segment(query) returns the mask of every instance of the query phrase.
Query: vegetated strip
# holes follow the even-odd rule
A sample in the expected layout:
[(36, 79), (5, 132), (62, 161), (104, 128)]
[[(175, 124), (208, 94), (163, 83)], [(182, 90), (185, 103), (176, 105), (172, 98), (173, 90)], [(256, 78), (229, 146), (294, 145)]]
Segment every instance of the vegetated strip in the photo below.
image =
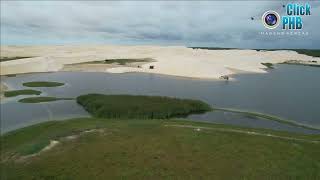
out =
[(62, 100), (73, 100), (73, 98), (65, 98), (49, 97), (27, 97), (29, 98), (24, 98), (19, 100), (19, 102), (24, 103), (35, 103), (48, 102)]
[(318, 49), (289, 49), (295, 51), (300, 54), (303, 54), (315, 57), (320, 57), (320, 50)]
[(4, 94), (5, 97), (13, 97), (21, 95), (40, 95), (41, 93), (41, 91), (39, 91), (31, 89), (25, 89), (21, 90), (17, 90), (5, 91)]
[(273, 69), (274, 68), (272, 63), (260, 63), (270, 69)]
[(58, 82), (42, 81), (34, 81), (32, 82), (27, 82), (23, 83), (23, 86), (30, 87), (53, 87), (62, 86), (65, 84), (63, 83)]
[(190, 114), (197, 113), (201, 113), (212, 110), (208, 104), (198, 100), (184, 99), (180, 99), (167, 97), (155, 96), (146, 96), (124, 95), (114, 95), (92, 94), (88, 94), (77, 97), (77, 102), (81, 105), (91, 114), (95, 117), (104, 118), (118, 118), (131, 119), (135, 118), (146, 119), (167, 119), (173, 117), (184, 117)]
[(111, 64), (116, 63), (120, 65), (126, 65), (128, 63), (146, 62), (151, 62), (154, 60), (150, 58), (143, 58), (141, 59), (107, 59), (100, 61), (92, 61), (88, 62), (78, 63), (76, 64)]
[(261, 51), (259, 50), (268, 51), (272, 51), (283, 50), (287, 50), (296, 51), (297, 53), (306, 55), (314, 57), (320, 57), (320, 50), (318, 49), (256, 49), (254, 50)]
[(224, 111), (228, 112), (232, 112), (246, 114), (252, 116), (261, 118), (276, 121), (285, 124), (291, 125), (293, 126), (300, 127), (313, 130), (320, 130), (319, 128), (318, 128), (303, 124), (293, 121), (281, 118), (273, 115), (265, 114), (257, 112), (254, 112), (241, 110), (230, 108), (213, 108), (213, 110)]
[(305, 63), (293, 60), (291, 61), (286, 61), (278, 64), (294, 65), (306, 66), (315, 67), (320, 67), (320, 64), (317, 64)]
[(14, 74), (8, 74), (4, 76), (11, 77), (16, 77), (18, 75)]
[(0, 62), (8, 61), (13, 60), (22, 59), (29, 58), (33, 58), (31, 57), (24, 56), (18, 57), (19, 56), (15, 57), (0, 57)]
[[(303, 54), (314, 57), (320, 57), (320, 50), (318, 49), (254, 49), (252, 50), (263, 51), (269, 51), (286, 50), (290, 50), (295, 51), (300, 54)], [(190, 48), (194, 49), (198, 49), (215, 50), (235, 50), (240, 48), (229, 48), (213, 47), (190, 47)]]

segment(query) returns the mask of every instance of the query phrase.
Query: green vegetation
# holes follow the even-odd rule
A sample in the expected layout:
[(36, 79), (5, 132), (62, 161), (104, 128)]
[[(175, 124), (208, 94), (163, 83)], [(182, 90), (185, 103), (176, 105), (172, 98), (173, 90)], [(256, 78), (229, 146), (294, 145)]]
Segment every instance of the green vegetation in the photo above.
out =
[(304, 49), (291, 49), (299, 53), (300, 54), (304, 54), (310, 56), (316, 57), (320, 57), (320, 50), (316, 50)]
[(145, 62), (149, 62), (154, 61), (150, 58), (145, 58), (143, 59), (106, 59), (102, 61), (95, 61), (80, 63), (78, 64), (111, 64), (115, 63), (121, 65), (125, 65), (129, 63)]
[(14, 74), (8, 74), (5, 76), (10, 77), (16, 77), (18, 75)]
[(307, 64), (299, 61), (293, 60), (288, 60), (290, 61), (286, 61), (282, 63), (279, 64), (295, 65), (306, 66), (316, 67), (320, 67), (320, 65), (318, 64)]
[(23, 86), (30, 87), (52, 87), (63, 86), (64, 84), (65, 83), (56, 82), (40, 81), (32, 81), (34, 82), (29, 82), (23, 83)]
[(257, 112), (253, 112), (241, 110), (228, 108), (213, 108), (213, 110), (225, 111), (230, 112), (240, 113), (253, 117), (257, 117), (265, 119), (270, 120), (276, 121), (281, 123), (290, 125), (298, 127), (300, 127), (313, 130), (320, 130), (320, 128), (315, 127), (311, 126), (310, 126), (293, 121), (281, 118), (273, 115), (265, 114)]
[(48, 102), (62, 100), (73, 100), (73, 98), (64, 98), (50, 97), (46, 97), (42, 96), (44, 97), (31, 97), (20, 99), (19, 102), (24, 103), (35, 103)]
[(262, 50), (269, 51), (285, 50), (290, 50), (295, 51), (300, 54), (304, 54), (310, 56), (316, 57), (320, 57), (320, 50), (316, 49), (254, 49), (258, 51)]
[[(4, 179), (89, 179), (93, 177), (97, 179), (238, 179), (320, 179), (320, 174), (319, 135), (303, 135), (272, 131), (234, 127), (232, 126), (192, 122), (177, 120), (130, 120), (85, 118), (62, 121), (55, 121), (42, 123), (11, 132), (1, 136), (2, 151), (1, 162), (1, 174)], [(52, 149), (37, 156), (19, 160), (21, 156), (38, 152), (48, 144), (52, 139), (61, 142)], [(90, 129), (102, 129), (104, 132), (81, 133)], [(64, 138), (71, 135), (79, 135), (76, 139), (68, 140)], [(283, 139), (284, 135), (293, 139)]]
[(239, 48), (228, 48), (214, 47), (191, 47), (189, 48), (195, 49), (199, 49), (214, 50), (234, 50)]
[(260, 63), (265, 66), (269, 69), (273, 69), (274, 68), (272, 63)]
[(212, 110), (209, 105), (203, 102), (197, 100), (181, 99), (171, 98), (167, 97), (151, 96), (144, 96), (122, 95), (112, 95), (92, 94), (88, 94), (77, 97), (77, 102), (81, 105), (90, 113), (95, 117), (106, 118), (131, 118), (154, 119), (162, 119), (180, 116), (185, 116), (194, 113), (200, 113)]
[(21, 95), (40, 95), (41, 93), (41, 91), (34, 90), (30, 89), (22, 89), (24, 90), (19, 90), (5, 91), (4, 94), (5, 97), (13, 97)]
[(0, 62), (8, 61), (13, 60), (21, 59), (28, 58), (33, 58), (31, 57), (22, 57), (24, 56), (20, 57), (16, 56), (18, 57), (0, 57)]
[[(300, 54), (304, 54), (310, 56), (316, 57), (320, 57), (320, 50), (318, 49), (254, 49), (252, 50), (263, 51), (269, 51), (286, 50), (290, 50), (295, 51)], [(199, 49), (216, 50), (228, 50), (239, 49), (237, 48), (228, 48), (212, 47), (191, 47), (189, 48), (195, 49)]]
[(153, 60), (148, 58), (147, 58), (145, 59), (108, 59), (104, 60), (104, 63), (109, 64), (116, 63), (120, 65), (126, 65), (128, 63), (144, 62), (150, 62)]

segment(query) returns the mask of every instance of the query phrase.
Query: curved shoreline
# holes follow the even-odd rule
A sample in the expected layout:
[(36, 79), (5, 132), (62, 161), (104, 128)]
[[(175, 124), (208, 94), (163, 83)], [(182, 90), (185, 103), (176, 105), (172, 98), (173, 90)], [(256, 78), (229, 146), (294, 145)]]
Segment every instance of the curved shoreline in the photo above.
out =
[(300, 123), (295, 121), (289, 120), (276, 116), (268, 114), (257, 112), (241, 110), (237, 109), (229, 108), (213, 108), (213, 111), (218, 110), (216, 111), (221, 111), (230, 112), (246, 114), (251, 115), (255, 117), (258, 117), (264, 119), (275, 121), (280, 123), (289, 125), (297, 127), (299, 127), (307, 129), (320, 131), (320, 128), (316, 127), (313, 127), (309, 125)]

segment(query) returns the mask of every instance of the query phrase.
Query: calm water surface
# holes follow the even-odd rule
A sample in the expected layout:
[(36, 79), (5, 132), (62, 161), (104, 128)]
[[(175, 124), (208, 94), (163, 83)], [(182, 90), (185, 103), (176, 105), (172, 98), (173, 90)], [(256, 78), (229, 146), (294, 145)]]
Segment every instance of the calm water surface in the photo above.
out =
[[(160, 75), (140, 73), (111, 74), (105, 73), (69, 72), (47, 73), (28, 74), (3, 79), (10, 87), (17, 89), (24, 89), (21, 83), (31, 81), (52, 81), (65, 82), (66, 86), (49, 88), (32, 88), (43, 91), (43, 95), (62, 97), (77, 97), (78, 95), (90, 93), (156, 95), (196, 99), (202, 100), (213, 106), (239, 109), (243, 110), (254, 111), (275, 115), (309, 125), (316, 127), (320, 127), (320, 68), (289, 65), (278, 65), (276, 69), (272, 70), (266, 74), (245, 74), (233, 76), (237, 79), (229, 82), (221, 81), (199, 80)], [(28, 104), (18, 103), (17, 100), (25, 96), (20, 96), (16, 98), (10, 98), (1, 104), (1, 125), (2, 133), (18, 128), (43, 121), (89, 116), (90, 115), (73, 101), (59, 101), (47, 103), (35, 104)], [(203, 121), (238, 125), (248, 127), (269, 128), (271, 129), (310, 133), (319, 133), (319, 131), (313, 131), (282, 124), (266, 120), (249, 117), (239, 113), (223, 112), (211, 112), (201, 115), (193, 115), (189, 116), (190, 119)]]

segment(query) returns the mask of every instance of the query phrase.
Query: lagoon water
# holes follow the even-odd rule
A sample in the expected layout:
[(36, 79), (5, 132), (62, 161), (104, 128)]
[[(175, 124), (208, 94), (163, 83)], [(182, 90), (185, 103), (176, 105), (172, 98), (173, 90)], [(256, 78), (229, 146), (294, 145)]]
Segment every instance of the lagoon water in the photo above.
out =
[[(244, 74), (233, 76), (237, 81), (217, 81), (181, 78), (162, 75), (139, 73), (112, 74), (106, 73), (70, 72), (44, 73), (40, 73), (20, 75), (3, 79), (11, 88), (18, 89), (24, 89), (21, 83), (31, 81), (51, 81), (64, 82), (67, 84), (61, 87), (41, 88), (32, 88), (43, 91), (43, 95), (62, 97), (76, 97), (80, 95), (89, 93), (122, 94), (156, 95), (203, 100), (213, 106), (219, 107), (232, 108), (269, 114), (278, 116), (305, 124), (320, 128), (320, 68), (291, 65), (277, 65), (276, 68), (265, 74)], [(18, 96), (18, 97), (6, 99), (1, 105), (1, 127), (2, 133), (22, 127), (44, 121), (66, 119), (74, 117), (88, 117), (89, 114), (73, 101), (60, 101), (36, 104), (24, 104), (16, 101), (25, 96)], [(279, 123), (267, 120), (249, 117), (242, 114), (227, 112), (215, 111), (200, 115), (192, 115), (188, 117), (191, 120), (230, 124), (248, 127), (264, 128), (297, 132), (312, 133), (320, 133), (319, 131), (308, 130)]]

